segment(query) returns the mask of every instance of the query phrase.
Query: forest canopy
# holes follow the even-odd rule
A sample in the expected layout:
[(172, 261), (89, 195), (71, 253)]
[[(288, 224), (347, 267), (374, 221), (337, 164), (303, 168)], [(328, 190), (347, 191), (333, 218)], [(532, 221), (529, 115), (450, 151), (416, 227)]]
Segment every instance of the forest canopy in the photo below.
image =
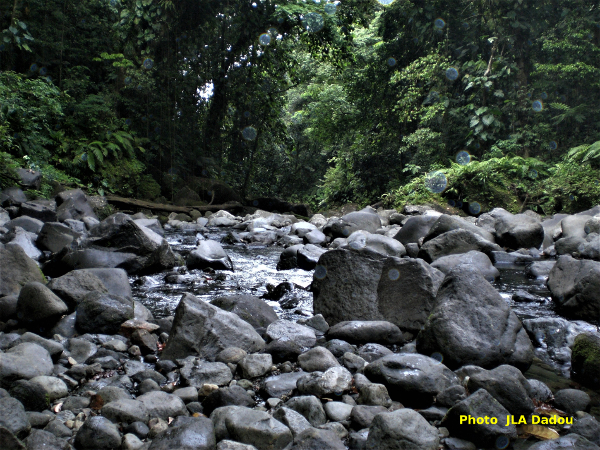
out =
[(10, 184), (13, 167), (28, 167), (43, 172), (44, 185), (32, 195), (49, 196), (56, 183), (80, 186), (95, 194), (116, 194), (165, 202), (180, 199), (186, 189), (198, 203), (214, 201), (214, 186), (225, 186), (241, 199), (277, 197), (323, 209), (349, 202), (392, 206), (431, 202), (458, 207), (474, 215), (499, 205), (515, 212), (530, 208), (542, 214), (578, 211), (600, 202), (600, 6), (591, 0), (487, 0), (379, 1), (165, 0), (1, 0), (0, 11), (0, 187)]

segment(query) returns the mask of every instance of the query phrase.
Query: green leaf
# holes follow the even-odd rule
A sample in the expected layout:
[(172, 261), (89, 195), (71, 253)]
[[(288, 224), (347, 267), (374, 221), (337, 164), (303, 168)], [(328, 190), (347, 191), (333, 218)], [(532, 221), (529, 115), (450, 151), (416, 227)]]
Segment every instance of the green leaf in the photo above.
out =
[(487, 126), (491, 125), (494, 121), (495, 120), (493, 115), (491, 114), (490, 114), (483, 116), (483, 120), (482, 118), (483, 123)]
[(24, 30), (28, 29), (27, 28), (27, 25), (23, 22), (19, 21), (18, 23), (19, 27), (20, 27)]
[(504, 96), (504, 92), (500, 89), (499, 89), (495, 91), (494, 94), (496, 97), (503, 98)]
[(480, 120), (478, 117), (472, 117), (470, 121), (470, 127), (472, 128), (479, 124)]
[(9, 30), (12, 34), (16, 35), (18, 33), (18, 29), (12, 26), (9, 26)]
[(486, 107), (479, 107), (475, 112), (475, 114), (479, 116), (484, 113), (487, 112), (488, 108)]

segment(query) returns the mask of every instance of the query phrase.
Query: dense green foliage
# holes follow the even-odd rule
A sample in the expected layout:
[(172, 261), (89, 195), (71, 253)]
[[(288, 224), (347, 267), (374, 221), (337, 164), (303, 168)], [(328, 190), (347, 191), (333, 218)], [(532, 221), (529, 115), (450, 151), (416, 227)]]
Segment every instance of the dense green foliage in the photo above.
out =
[[(78, 185), (98, 193), (114, 193), (151, 199), (172, 199), (186, 185), (210, 202), (212, 181), (228, 183), (244, 197), (277, 196), (322, 208), (350, 201), (366, 204), (384, 200), (388, 205), (427, 202), (480, 205), (482, 211), (499, 205), (516, 212), (531, 208), (543, 214), (580, 209), (599, 202), (600, 116), (600, 9), (595, 2), (581, 0), (395, 1), (345, 0), (335, 3), (289, 0), (238, 1), (104, 0), (6, 2), (0, 6), (0, 183), (10, 185), (12, 166), (38, 168), (44, 175), (43, 195), (50, 195), (53, 183)], [(431, 188), (431, 173), (445, 173), (446, 188)]]

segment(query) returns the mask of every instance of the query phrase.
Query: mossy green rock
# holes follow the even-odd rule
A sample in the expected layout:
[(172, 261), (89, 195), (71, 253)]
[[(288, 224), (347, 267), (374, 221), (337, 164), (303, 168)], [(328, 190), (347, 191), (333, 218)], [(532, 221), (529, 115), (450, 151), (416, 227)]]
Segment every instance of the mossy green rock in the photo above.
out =
[(600, 336), (592, 333), (585, 333), (577, 336), (574, 342), (571, 360), (572, 364), (571, 369), (571, 375), (573, 379), (578, 381), (584, 385), (592, 387), (597, 387), (600, 380)]

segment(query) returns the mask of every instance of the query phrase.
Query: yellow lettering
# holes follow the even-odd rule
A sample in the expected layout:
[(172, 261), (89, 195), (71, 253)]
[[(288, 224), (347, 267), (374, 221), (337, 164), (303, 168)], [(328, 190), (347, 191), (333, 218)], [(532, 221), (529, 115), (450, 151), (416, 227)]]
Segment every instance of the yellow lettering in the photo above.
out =
[(498, 423), (498, 419), (494, 417), (493, 416), (490, 420), (491, 424), (496, 424)]
[(532, 415), (532, 424), (539, 424), (540, 422), (540, 417), (535, 415)]
[(478, 417), (476, 421), (477, 421), (477, 424), (481, 424), (480, 425), (484, 423), (484, 419), (480, 417)]
[(561, 417), (558, 417), (557, 420), (558, 424), (563, 425), (565, 423), (565, 419)]
[(527, 424), (526, 418), (522, 415), (519, 420), (517, 424)]
[(572, 425), (573, 423), (573, 417), (567, 417), (566, 420), (566, 424)]
[(467, 416), (465, 415), (461, 415), (459, 416), (460, 418), (460, 424), (464, 424), (462, 423), (467, 420)]
[(541, 420), (541, 424), (544, 425), (548, 425), (549, 423), (548, 418), (544, 417), (542, 417)]

